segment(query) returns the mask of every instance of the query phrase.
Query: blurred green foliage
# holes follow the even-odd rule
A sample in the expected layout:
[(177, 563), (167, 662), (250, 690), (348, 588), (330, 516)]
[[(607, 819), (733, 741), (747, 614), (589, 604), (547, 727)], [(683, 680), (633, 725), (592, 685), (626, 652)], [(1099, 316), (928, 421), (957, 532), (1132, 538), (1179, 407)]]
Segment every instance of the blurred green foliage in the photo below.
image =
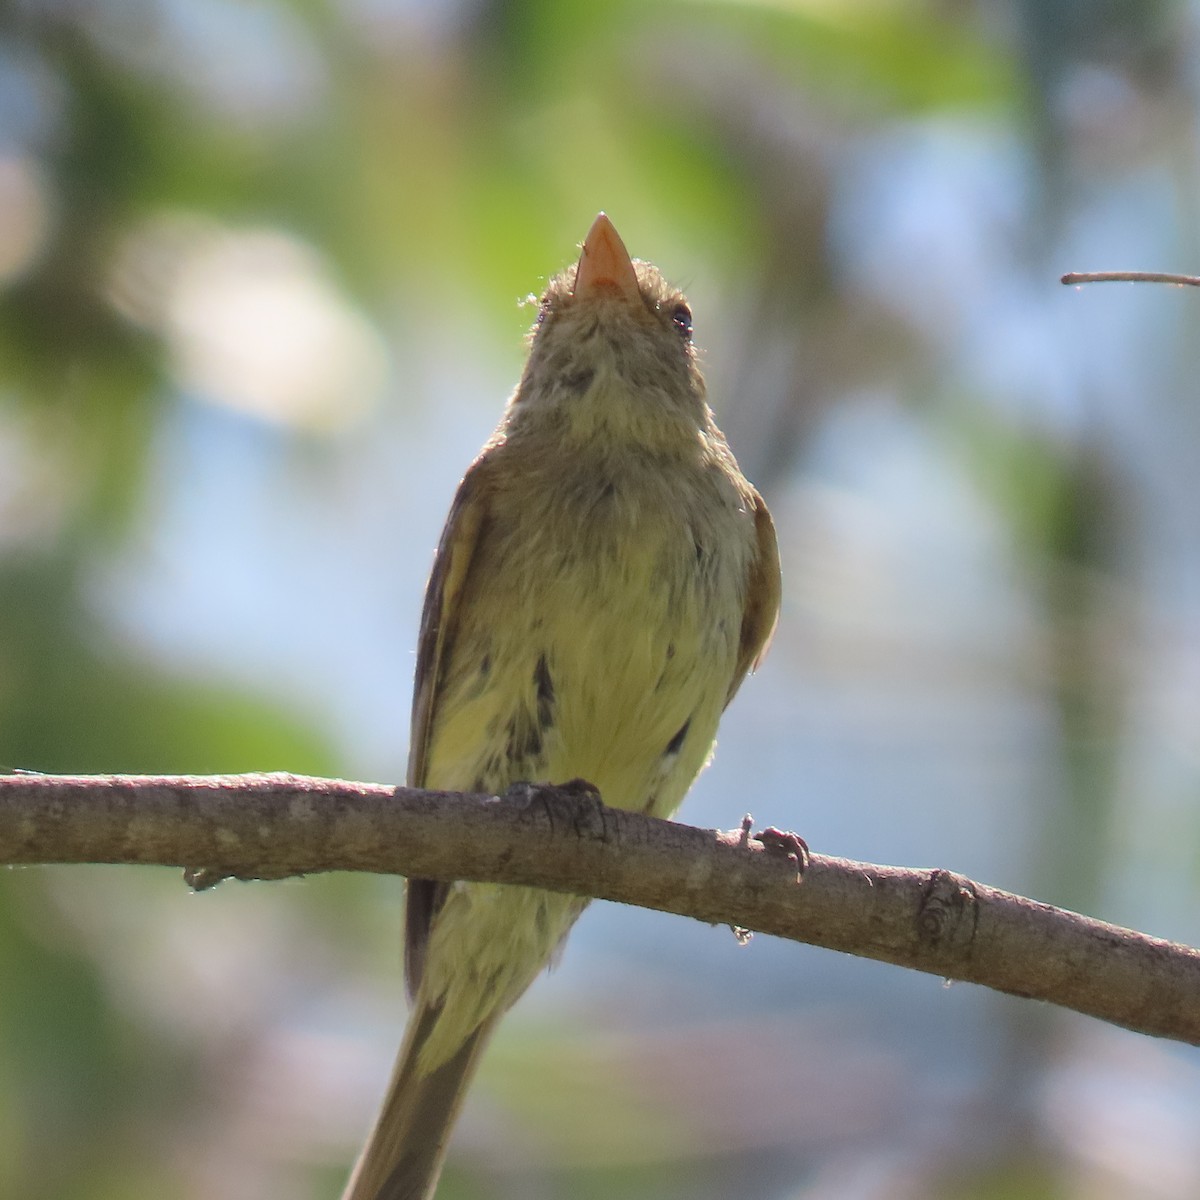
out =
[[(126, 242), (162, 214), (199, 214), (227, 227), (271, 226), (315, 248), (346, 295), (384, 329), (417, 309), (521, 327), (513, 286), (558, 268), (601, 202), (666, 259), (703, 244), (715, 278), (740, 294), (755, 317), (741, 352), (745, 378), (773, 342), (802, 348), (773, 405), (754, 410), (759, 463), (784, 488), (822, 416), (850, 389), (890, 374), (1007, 523), (1057, 649), (1052, 686), (1064, 743), (1065, 810), (1047, 814), (1045, 878), (1060, 884), (1063, 840), (1082, 837), (1090, 850), (1065, 897), (1095, 901), (1105, 868), (1124, 680), (1108, 667), (1109, 636), (1093, 636), (1128, 518), (1107, 452), (983, 405), (966, 389), (923, 394), (945, 364), (935, 335), (848, 283), (830, 245), (837, 144), (904, 124), (972, 119), (1043, 155), (1027, 184), (1045, 195), (1047, 228), (1068, 223), (1071, 134), (1055, 91), (1079, 64), (1091, 64), (1168, 108), (1186, 89), (1172, 49), (1177, 9), (1157, 3), (1085, 5), (1059, 0), (979, 6), (934, 0), (874, 4), (488, 1), (446, 5), (267, 0), (244, 6), (187, 0), (68, 5), (22, 0), (0, 8), (0, 154), (33, 181), (40, 233), (25, 260), (0, 277), (0, 437), (15, 479), (0, 482), (0, 764), (60, 772), (289, 770), (322, 774), (344, 769), (336, 737), (269, 680), (253, 691), (231, 677), (170, 666), (114, 629), (95, 599), (95, 572), (128, 544), (144, 515), (158, 432), (180, 404), (181, 385), (161, 323), (131, 320), (114, 300), (114, 267)], [(193, 1042), (147, 1024), (114, 990), (105, 954), (56, 893), (54, 872), (23, 871), (0, 878), (0, 1195), (45, 1200), (209, 1195), (178, 1146), (215, 1091)], [(622, 1144), (679, 1145), (679, 1161), (615, 1157), (612, 1167), (550, 1167), (541, 1194), (579, 1197), (737, 1194), (754, 1154), (715, 1167), (669, 1121), (611, 1133)], [(306, 910), (327, 982), (358, 960), (337, 958), (346, 926), (371, 925), (382, 945), (391, 917), (371, 884), (329, 885)], [(565, 1056), (550, 1064), (517, 1043), (520, 1070), (498, 1059), (490, 1084), (533, 1123), (553, 1123), (556, 1096), (590, 1068)], [(342, 1145), (228, 1188), (225, 1196), (334, 1194)], [(1031, 1151), (997, 1182), (985, 1173), (946, 1184), (943, 1195), (1062, 1195), (1044, 1158)], [(446, 1197), (498, 1195), (466, 1159), (447, 1171)], [(547, 1137), (604, 1139), (631, 1114), (619, 1098), (591, 1123)], [(1039, 244), (1037, 231), (1012, 252), (1018, 263)], [(741, 1195), (796, 1194), (768, 1182)], [(283, 427), (275, 436), (295, 449), (305, 435)], [(400, 403), (420, 403), (419, 388), (401, 388)]]

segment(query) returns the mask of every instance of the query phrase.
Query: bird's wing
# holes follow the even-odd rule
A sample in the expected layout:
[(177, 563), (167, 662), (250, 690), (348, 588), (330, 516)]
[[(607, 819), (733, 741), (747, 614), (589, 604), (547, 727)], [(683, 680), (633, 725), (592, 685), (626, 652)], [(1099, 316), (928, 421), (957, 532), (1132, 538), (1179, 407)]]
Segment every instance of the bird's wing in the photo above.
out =
[(781, 574), (778, 547), (773, 521), (763, 499), (752, 487), (749, 503), (753, 507), (757, 545), (749, 570), (744, 605), (737, 665), (726, 698), (726, 706), (732, 700), (748, 671), (756, 669), (765, 656), (778, 619), (781, 599)]
[[(418, 645), (407, 778), (409, 787), (425, 788), (431, 735), (437, 712), (445, 670), (459, 622), (462, 600), (487, 519), (486, 459), (481, 455), (467, 472), (457, 492), (440, 541), (425, 596)], [(433, 880), (409, 879), (406, 888), (405, 971), (409, 993), (414, 996), (419, 985), (431, 924), (446, 895), (448, 885)]]

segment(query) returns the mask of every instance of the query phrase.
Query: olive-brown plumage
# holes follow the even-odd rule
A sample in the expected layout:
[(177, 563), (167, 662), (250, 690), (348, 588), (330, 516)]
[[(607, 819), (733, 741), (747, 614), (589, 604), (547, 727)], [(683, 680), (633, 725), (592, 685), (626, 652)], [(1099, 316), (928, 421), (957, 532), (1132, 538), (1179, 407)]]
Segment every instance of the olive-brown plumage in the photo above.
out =
[[(428, 585), (418, 648), (408, 778), (411, 787), (500, 792), (516, 781), (589, 780), (609, 804), (669, 816), (710, 756), (720, 715), (767, 645), (779, 609), (779, 564), (772, 522), (762, 499), (742, 475), (709, 409), (691, 338), (691, 314), (685, 300), (650, 264), (631, 261), (610, 221), (601, 213), (584, 242), (579, 263), (552, 281), (543, 298), (524, 373), (498, 427), (464, 477), (452, 506)], [(405, 966), (413, 1010), (383, 1107), (343, 1200), (428, 1200), (434, 1193), (449, 1133), (480, 1055), (496, 1023), (544, 967), (587, 902), (580, 898), (510, 886), (409, 880), (407, 890)]]

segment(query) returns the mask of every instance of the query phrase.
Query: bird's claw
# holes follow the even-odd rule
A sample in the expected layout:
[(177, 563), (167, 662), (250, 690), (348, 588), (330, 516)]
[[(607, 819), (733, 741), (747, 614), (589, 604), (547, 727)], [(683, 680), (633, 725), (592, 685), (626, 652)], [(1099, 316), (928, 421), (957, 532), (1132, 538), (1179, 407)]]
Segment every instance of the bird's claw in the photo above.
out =
[(809, 864), (810, 854), (806, 841), (796, 833), (771, 826), (754, 835), (754, 839), (760, 842), (766, 849), (783, 852), (795, 865), (797, 882), (801, 880)]

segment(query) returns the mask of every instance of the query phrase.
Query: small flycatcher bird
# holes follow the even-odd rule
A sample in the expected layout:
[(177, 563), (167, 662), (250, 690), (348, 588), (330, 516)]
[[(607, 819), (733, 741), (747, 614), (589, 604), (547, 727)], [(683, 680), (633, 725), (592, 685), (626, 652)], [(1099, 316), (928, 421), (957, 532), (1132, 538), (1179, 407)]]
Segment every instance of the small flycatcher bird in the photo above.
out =
[[(779, 612), (780, 572), (774, 528), (762, 497), (742, 475), (709, 407), (692, 337), (692, 314), (684, 297), (649, 263), (631, 260), (611, 221), (602, 212), (587, 234), (578, 263), (551, 281), (542, 299), (524, 372), (500, 422), (457, 489), (425, 596), (416, 668), (408, 783), (419, 788), (501, 793), (515, 782), (590, 781), (608, 805), (669, 817), (711, 755), (720, 714), (764, 652)], [(342, 1200), (426, 1200), (434, 1194), (451, 1129), (482, 1053), (498, 1022), (544, 968), (587, 903), (582, 898), (513, 886), (407, 881), (405, 968), (413, 1008), (384, 1104)]]

